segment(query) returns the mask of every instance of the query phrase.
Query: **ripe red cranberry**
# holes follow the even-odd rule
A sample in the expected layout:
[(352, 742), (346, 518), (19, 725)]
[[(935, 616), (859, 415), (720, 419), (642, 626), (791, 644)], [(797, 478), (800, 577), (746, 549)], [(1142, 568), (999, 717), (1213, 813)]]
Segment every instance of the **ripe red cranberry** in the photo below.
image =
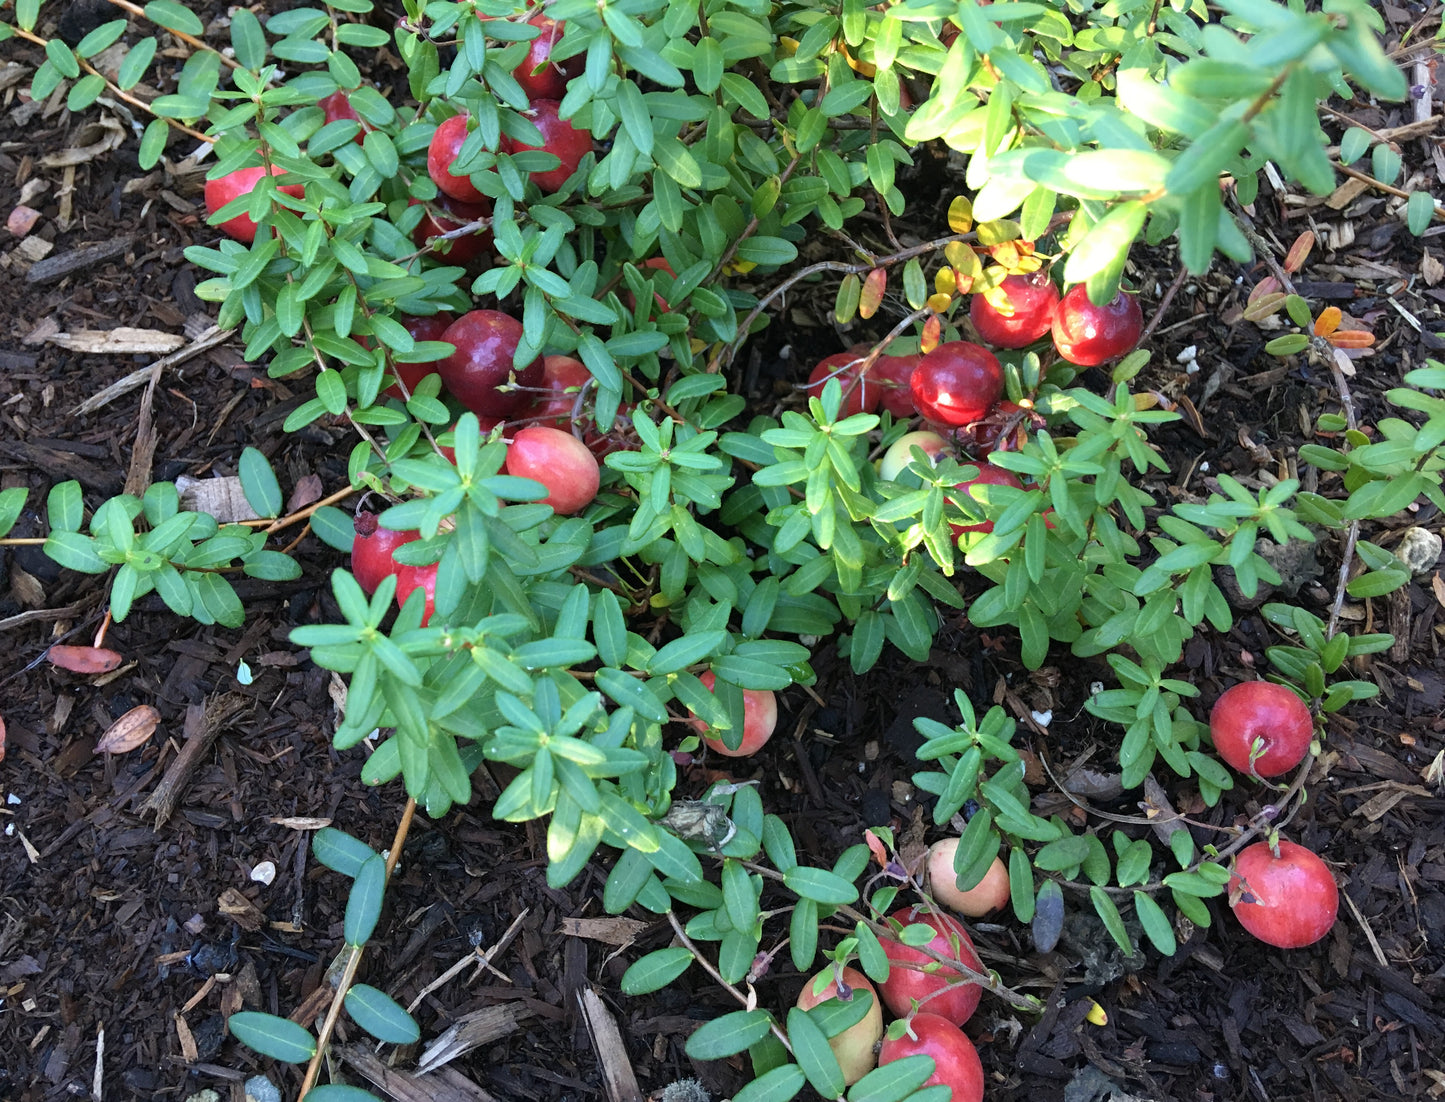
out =
[(505, 470), (508, 474), (541, 482), (549, 493), (540, 502), (549, 505), (560, 515), (571, 515), (579, 512), (594, 500), (599, 489), (600, 471), (598, 460), (585, 444), (570, 433), (550, 426), (535, 425), (518, 430), (508, 448)]
[[(972, 1015), (981, 1000), (982, 987), (953, 969), (940, 965), (923, 951), (889, 937), (879, 938), (891, 964), (889, 978), (879, 987), (884, 1002), (897, 1017), (909, 1014), (912, 1000), (922, 1002), (924, 1010), (961, 1027)], [(981, 972), (985, 971), (967, 932), (957, 920), (939, 913), (929, 913), (917, 907), (904, 907), (889, 917), (905, 925), (926, 924), (938, 931), (926, 947)], [(927, 972), (899, 966), (904, 964), (933, 965), (935, 970)]]
[(1003, 393), (1003, 372), (998, 360), (986, 349), (970, 342), (955, 341), (943, 344), (922, 358), (912, 374), (910, 383), (915, 409), (926, 419), (950, 426), (962, 426), (979, 420), (987, 414)]
[[(514, 368), (514, 357), (523, 335), (522, 323), (507, 315), (493, 310), (481, 309), (466, 313), (445, 330), (441, 338), (458, 350), (439, 363), (438, 369), (447, 390), (465, 406), (481, 417), (510, 417), (526, 407), (531, 397), (525, 389), (538, 386), (543, 376), (543, 361), (541, 355), (519, 368)], [(513, 378), (517, 387), (503, 390)]]
[(429, 145), (427, 162), (429, 175), (438, 188), (449, 197), (467, 203), (480, 204), (485, 198), (472, 184), (467, 175), (453, 175), (450, 169), (468, 135), (468, 115), (460, 114), (448, 118), (438, 125)]
[(529, 100), (535, 101), (540, 99), (561, 100), (565, 94), (570, 80), (581, 73), (585, 64), (585, 55), (579, 54), (559, 63), (552, 61), (551, 56), (554, 46), (561, 37), (565, 24), (550, 18), (540, 12), (528, 19), (528, 23), (539, 28), (542, 33), (531, 42), (527, 56), (512, 74), (527, 93)]
[[(966, 491), (971, 498), (978, 500), (980, 495), (974, 494), (971, 487), (982, 485), (1009, 486), (1019, 489), (1023, 488), (1020, 480), (1010, 471), (983, 461), (977, 465), (979, 472), (977, 477), (957, 484), (957, 489)], [(968, 532), (979, 532), (988, 533), (993, 531), (995, 523), (991, 520), (985, 520), (975, 524), (961, 525), (949, 523), (955, 541), (961, 534)], [(957, 502), (951, 496), (949, 500)]]
[[(266, 166), (255, 166), (236, 170), (219, 178), (206, 180), (204, 187), (204, 199), (208, 214), (213, 215), (228, 203), (255, 190), (256, 185), (267, 172)], [(220, 223), (218, 228), (236, 240), (249, 244), (253, 242), (258, 228), (256, 222), (244, 213)], [(304, 194), (304, 184), (281, 184), (277, 190), (298, 198)], [(270, 176), (284, 175), (284, 170), (273, 164), (270, 168)]]
[(397, 570), (396, 602), (400, 609), (414, 591), (420, 588), (424, 594), (424, 612), (421, 622), (422, 627), (427, 625), (435, 610), (435, 592), (438, 565), (434, 563), (421, 566), (400, 565)]
[[(443, 332), (456, 320), (450, 313), (443, 311), (434, 315), (422, 316), (398, 315), (397, 319), (416, 341), (441, 341)], [(408, 394), (414, 391), (423, 378), (437, 371), (439, 360), (410, 363), (394, 363), (394, 369), (401, 382), (405, 384)], [(394, 383), (382, 392), (383, 396), (406, 400), (401, 387)]]
[(1258, 680), (1237, 683), (1220, 695), (1211, 712), (1210, 723), (1211, 734), (1217, 753), (1234, 769), (1247, 774), (1251, 772), (1250, 755), (1256, 738), (1262, 741), (1264, 753), (1253, 762), (1253, 772), (1262, 777), (1274, 777), (1289, 771), (1301, 762), (1308, 752), (1314, 733), (1314, 725), (1309, 709), (1297, 694), (1280, 684)]
[(866, 353), (847, 351), (833, 354), (824, 358), (811, 370), (805, 390), (807, 395), (821, 398), (827, 381), (836, 378), (843, 392), (838, 414), (839, 420), (863, 412), (871, 412), (877, 408), (882, 395), (882, 389), (871, 375), (860, 375), (860, 369)]
[(915, 408), (910, 384), (913, 373), (922, 359), (921, 352), (902, 356), (880, 355), (867, 373), (869, 380), (877, 384), (881, 391), (880, 404), (896, 419), (908, 419), (914, 416)]
[(970, 317), (981, 338), (993, 346), (1009, 349), (1023, 348), (1049, 333), (1060, 298), (1057, 288), (1044, 272), (1028, 275), (1009, 275), (1003, 281), (1000, 289), (1007, 297), (1012, 313), (1007, 315), (981, 294), (973, 295), (970, 304)]
[[(695, 716), (688, 722), (704, 736), (703, 741), (714, 752), (727, 757), (743, 757), (757, 752), (771, 737), (776, 727), (777, 717), (776, 695), (770, 690), (743, 690), (744, 726), (742, 740), (735, 749), (730, 749), (721, 737), (706, 734), (711, 730), (701, 718)], [(710, 669), (698, 677), (708, 691), (714, 691), (716, 677)]]
[(1282, 948), (1301, 948), (1322, 939), (1334, 923), (1338, 909), (1338, 888), (1326, 864), (1308, 848), (1280, 839), (1278, 858), (1265, 841), (1250, 845), (1237, 855), (1229, 893), (1234, 914), (1249, 933), (1265, 943)]
[(1111, 302), (1103, 306), (1095, 306), (1089, 299), (1085, 285), (1075, 286), (1064, 295), (1055, 312), (1052, 324), (1053, 342), (1060, 355), (1067, 361), (1082, 366), (1096, 366), (1125, 355), (1137, 347), (1143, 328), (1142, 312), (1137, 295), (1121, 290)]
[(545, 193), (556, 193), (577, 169), (585, 155), (592, 150), (592, 135), (587, 131), (576, 127), (558, 117), (559, 102), (548, 99), (538, 99), (531, 102), (532, 120), (544, 138), (542, 146), (524, 145), (510, 138), (503, 137), (504, 152), (512, 153), (533, 150), (541, 150), (558, 156), (562, 162), (559, 167), (549, 170), (531, 172), (531, 179)]
[(948, 1102), (982, 1102), (984, 1095), (984, 1075), (980, 1059), (972, 1042), (955, 1024), (940, 1015), (928, 1013), (928, 1003), (923, 1010), (908, 1020), (901, 1035), (885, 1037), (880, 1050), (878, 1061), (880, 1067), (912, 1055), (926, 1055), (933, 1058), (935, 1067), (932, 1075), (922, 1086), (944, 1085), (952, 1089)]
[[(436, 254), (455, 264), (465, 264), (472, 260), (493, 255), (494, 243), (491, 229), (484, 229), (459, 237), (431, 242), (436, 238), (479, 220), (490, 218), (492, 211), (490, 202), (464, 203), (442, 196), (427, 206), (422, 219), (412, 231), (412, 240), (420, 248), (429, 248)], [(421, 205), (417, 199), (411, 199), (408, 205)]]
[(378, 526), (376, 514), (361, 512), (354, 519), (355, 535), (352, 550), (352, 574), (367, 595), (373, 594), (384, 578), (399, 571), (401, 566), (394, 561), (393, 554), (396, 548), (420, 538), (417, 531), (398, 532)]
[(559, 428), (569, 428), (573, 420), (580, 391), (592, 378), (585, 365), (573, 357), (561, 355), (546, 355), (544, 359), (543, 377), (539, 385), (545, 392), (535, 396), (525, 415), (527, 419), (536, 419)]
[(352, 141), (359, 144), (363, 143), (365, 133), (373, 128), (360, 118), (352, 105), (347, 91), (341, 89), (318, 101), (317, 106), (323, 110), (325, 124), (341, 121), (356, 121), (359, 125), (359, 129)]

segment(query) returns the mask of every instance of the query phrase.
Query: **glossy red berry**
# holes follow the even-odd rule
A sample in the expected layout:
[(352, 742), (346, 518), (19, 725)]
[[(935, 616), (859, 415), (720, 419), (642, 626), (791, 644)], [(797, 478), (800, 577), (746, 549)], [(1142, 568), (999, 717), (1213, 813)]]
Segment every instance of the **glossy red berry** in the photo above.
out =
[(812, 370), (804, 390), (807, 395), (821, 397), (828, 380), (836, 378), (843, 393), (838, 415), (839, 419), (863, 412), (871, 412), (876, 409), (882, 394), (882, 388), (871, 375), (859, 376), (865, 353), (848, 351), (833, 354), (820, 361)]
[(481, 203), (485, 197), (472, 184), (467, 175), (455, 175), (449, 170), (468, 136), (468, 115), (460, 114), (450, 117), (439, 124), (429, 144), (427, 163), (429, 176), (441, 191), (452, 198), (467, 203)]
[(1002, 368), (994, 355), (986, 349), (970, 342), (956, 341), (941, 345), (923, 357), (912, 373), (910, 384), (915, 410), (926, 419), (949, 426), (962, 426), (979, 420), (986, 415), (1003, 393), (1004, 383)]
[(1055, 311), (1060, 301), (1059, 292), (1047, 275), (1041, 272), (1029, 276), (1011, 275), (1004, 279), (999, 289), (1011, 312), (1006, 312), (982, 294), (974, 294), (970, 302), (970, 319), (982, 339), (988, 344), (1005, 349), (1023, 348), (1050, 332)]
[[(267, 174), (266, 166), (254, 166), (237, 170), (218, 178), (206, 180), (204, 187), (204, 199), (208, 214), (214, 214), (230, 202), (254, 191), (261, 178)], [(247, 214), (240, 214), (219, 224), (218, 228), (233, 238), (248, 244), (254, 241), (258, 224)], [(276, 190), (298, 198), (304, 194), (304, 184), (281, 184)], [(270, 168), (270, 176), (284, 175), (284, 170), (273, 164)]]
[(532, 120), (543, 136), (543, 145), (531, 146), (503, 137), (504, 152), (513, 153), (531, 150), (541, 150), (556, 155), (562, 163), (557, 168), (532, 172), (529, 177), (545, 193), (554, 193), (560, 189), (577, 169), (585, 155), (592, 150), (592, 137), (589, 132), (559, 118), (560, 103), (554, 100), (538, 99), (531, 103)]
[(541, 29), (540, 35), (531, 41), (527, 56), (512, 74), (527, 93), (530, 100), (546, 99), (561, 100), (566, 93), (570, 80), (581, 73), (585, 64), (585, 55), (577, 54), (560, 63), (552, 61), (552, 52), (564, 29), (564, 22), (553, 20), (540, 12), (528, 19), (528, 23)]
[[(416, 341), (439, 341), (443, 339), (443, 334), (455, 319), (450, 313), (443, 311), (434, 315), (424, 316), (399, 315), (397, 319)], [(439, 361), (409, 363), (394, 363), (395, 371), (401, 382), (405, 384), (407, 393), (403, 394), (401, 387), (394, 383), (382, 392), (384, 396), (405, 399), (426, 376), (437, 372)]]
[(441, 338), (457, 350), (437, 365), (445, 388), (465, 406), (481, 417), (510, 417), (526, 407), (533, 398), (527, 389), (537, 387), (543, 379), (543, 360), (540, 355), (518, 367), (514, 365), (514, 358), (523, 336), (523, 324), (508, 315), (492, 310), (481, 309), (468, 312), (446, 329)]
[(1277, 858), (1267, 842), (1258, 842), (1239, 852), (1230, 884), (1231, 906), (1236, 917), (1249, 933), (1265, 943), (1282, 948), (1300, 948), (1321, 940), (1333, 926), (1338, 910), (1338, 888), (1326, 864), (1309, 849), (1287, 840), (1279, 840)]
[(1067, 361), (1082, 366), (1096, 366), (1126, 355), (1138, 345), (1143, 329), (1142, 312), (1137, 295), (1121, 290), (1111, 302), (1098, 307), (1090, 301), (1085, 286), (1081, 284), (1069, 289), (1056, 308), (1052, 324), (1053, 342), (1060, 355)]

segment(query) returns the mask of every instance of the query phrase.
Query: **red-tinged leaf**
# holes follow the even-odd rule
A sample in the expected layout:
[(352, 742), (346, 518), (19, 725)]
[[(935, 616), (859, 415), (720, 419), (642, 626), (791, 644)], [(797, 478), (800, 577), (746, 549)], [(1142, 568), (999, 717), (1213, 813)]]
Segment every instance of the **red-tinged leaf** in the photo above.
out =
[(1283, 267), (1285, 271), (1292, 274), (1301, 270), (1305, 263), (1315, 243), (1316, 237), (1313, 231), (1307, 230), (1299, 235), (1292, 244), (1283, 263)]
[(1371, 332), (1359, 330), (1338, 330), (1328, 335), (1327, 340), (1337, 348), (1369, 348), (1375, 341), (1375, 335)]
[(858, 312), (863, 319), (870, 319), (876, 312), (881, 304), (887, 284), (887, 274), (884, 268), (875, 268), (868, 273), (863, 282), (859, 301)]
[(4, 762), (6, 745), (6, 727), (2, 716), (0, 716), (0, 762)]
[(50, 648), (47, 656), (52, 665), (81, 674), (100, 674), (109, 672), (119, 667), (123, 661), (122, 655), (109, 649), (89, 646), (55, 645)]
[(1271, 275), (1264, 278), (1250, 291), (1247, 301), (1252, 303), (1266, 295), (1281, 291), (1281, 286), (1277, 278)]
[(151, 705), (140, 705), (130, 710), (115, 721), (101, 737), (95, 749), (99, 753), (124, 753), (137, 748), (145, 743), (155, 731), (161, 719), (159, 712)]
[(934, 314), (927, 318), (924, 324), (920, 341), (920, 351), (926, 355), (938, 347), (941, 341), (941, 322), (938, 316)]
[(1316, 321), (1313, 328), (1314, 336), (1325, 337), (1335, 332), (1339, 328), (1343, 315), (1339, 307), (1331, 306), (1323, 310)]
[(887, 848), (883, 842), (872, 830), (868, 828), (865, 832), (865, 840), (873, 856), (879, 865), (884, 868), (888, 867), (889, 859)]

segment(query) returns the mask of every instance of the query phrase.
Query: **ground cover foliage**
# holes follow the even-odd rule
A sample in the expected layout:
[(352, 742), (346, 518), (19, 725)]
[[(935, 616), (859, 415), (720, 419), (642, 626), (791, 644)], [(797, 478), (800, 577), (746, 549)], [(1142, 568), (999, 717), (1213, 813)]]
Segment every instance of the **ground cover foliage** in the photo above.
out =
[[(581, 60), (556, 109), (594, 143), (567, 181), (543, 191), (532, 175), (556, 169), (517, 71), (540, 28), (510, 9), (448, 4), (409, 7), (391, 32), (373, 25), (369, 3), (231, 17), (229, 54), (195, 44), (139, 143), (142, 168), (156, 164), (176, 129), (205, 130), (220, 175), (259, 164), (280, 175), (221, 208), (214, 223), (246, 213), (263, 231), (185, 252), (210, 277), (196, 289), (272, 378), (315, 391), (285, 419), (288, 432), (340, 418), (353, 428), (349, 481), (390, 503), (379, 521), (420, 535), (396, 561), (437, 570), (433, 608), (415, 594), (393, 617), (394, 580), (368, 598), (344, 570), (331, 579), (340, 622), (296, 628), (314, 663), (349, 675), (338, 750), (384, 733), (361, 771), (365, 784), (398, 783), (433, 818), (473, 799), (471, 775), (484, 759), (514, 770), (490, 811), (503, 821), (545, 820), (549, 883), (560, 888), (603, 860), (605, 909), (667, 915), (679, 942), (637, 959), (620, 983), (627, 993), (655, 991), (698, 964), (746, 1005), (694, 1034), (688, 1052), (700, 1060), (749, 1053), (756, 1078), (737, 1099), (845, 1091), (827, 1041), (867, 1005), (806, 1015), (753, 1006), (747, 991), (785, 939), (795, 968), (854, 959), (876, 981), (888, 975), (885, 914), (916, 882), (885, 829), (814, 865), (801, 859), (787, 823), (747, 784), (678, 795), (679, 757), (699, 749), (675, 722), (692, 714), (735, 747), (747, 694), (811, 685), (820, 639), (862, 676), (895, 652), (925, 662), (948, 616), (1012, 633), (1026, 669), (1058, 653), (1105, 658), (1115, 679), (1085, 705), (1114, 731), (1116, 765), (1126, 791), (1167, 769), (1212, 808), (1237, 781), (1212, 755), (1191, 682), (1173, 674), (1195, 633), (1234, 626), (1226, 585), (1248, 598), (1282, 578), (1259, 548), (1343, 537), (1342, 595), (1380, 598), (1408, 583), (1412, 571), (1359, 527), (1441, 498), (1445, 367), (1416, 368), (1384, 396), (1396, 409), (1364, 432), (1346, 395), (1298, 458), (1331, 477), (1251, 489), (1225, 473), (1207, 498), (1164, 506), (1139, 484), (1168, 469), (1149, 433), (1180, 416), (1132, 387), (1149, 360), (1141, 350), (1091, 377), (1042, 345), (1002, 354), (1006, 406), (937, 466), (920, 453), (897, 480), (883, 480), (871, 461), (912, 427), (889, 412), (847, 412), (859, 377), (844, 373), (780, 416), (750, 409), (731, 381), (738, 348), (765, 325), (778, 292), (807, 280), (835, 280), (839, 322), (890, 307), (901, 320), (861, 358), (929, 351), (967, 334), (968, 301), (1044, 264), (1102, 304), (1117, 295), (1134, 242), (1175, 243), (1183, 273), (1255, 255), (1248, 208), (1267, 162), (1304, 189), (1324, 194), (1336, 180), (1317, 105), (1326, 95), (1403, 97), (1406, 82), (1376, 40), (1384, 26), (1369, 6), (1201, 5), (792, 5), (560, 3), (553, 61)], [(921, 719), (916, 787), (932, 795), (935, 825), (959, 824), (958, 887), (976, 884), (1005, 847), (1013, 917), (1057, 942), (1066, 897), (1091, 908), (1123, 950), (1175, 953), (1180, 922), (1209, 926), (1234, 851), (1293, 815), (1306, 791), (1307, 764), (1275, 805), (1205, 847), (1182, 825), (1163, 842), (1033, 809), (1013, 717), (956, 692), (956, 722)], [(535, 483), (505, 474), (506, 440), (446, 398), (434, 374), (388, 399), (399, 364), (436, 361), (449, 348), (414, 338), (400, 318), (486, 305), (515, 313), (519, 369), (543, 353), (576, 355), (590, 374), (575, 409), (598, 436), (627, 429), (595, 503), (579, 517), (555, 517)], [(46, 553), (67, 569), (110, 576), (110, 615), (119, 622), (152, 590), (177, 615), (238, 628), (246, 613), (226, 570), (284, 583), (301, 570), (264, 532), (183, 508), (170, 482), (87, 504), (77, 483), (61, 481), (48, 494)], [(50, 38), (30, 91), (39, 100), (65, 86), (69, 110), (136, 87), (153, 64), (158, 36), (206, 32), (189, 10), (165, 1), (93, 29), (72, 47)], [(383, 991), (349, 982), (377, 923), (396, 857), (333, 830), (317, 835), (314, 857), (350, 880), (339, 996), (356, 1024), (393, 1045), (417, 1041), (417, 1023)], [(1269, 668), (1328, 716), (1378, 691), (1350, 661), (1391, 647), (1388, 633), (1344, 631), (1337, 602), (1327, 618), (1279, 601), (1262, 613), (1288, 640), (1268, 651)], [(1307, 242), (1250, 298), (1247, 321), (1297, 327), (1268, 348), (1341, 375), (1366, 339), (1291, 291)], [(489, 201), (490, 213), (419, 250), (412, 233), (440, 197), (425, 164), (437, 125), (460, 111), (476, 121), (451, 168)], [(904, 246), (906, 199), (895, 175), (926, 141), (966, 155), (944, 235)], [(310, 1063), (307, 1098), (345, 1097), (349, 1088), (313, 1085), (328, 1031), (245, 1010), (231, 1030), (273, 1058)], [(929, 1098), (926, 1064), (900, 1064), (854, 1086), (849, 1098)], [(247, 500), (263, 518), (283, 513), (279, 479), (254, 448), (237, 462)], [(357, 57), (386, 45), (403, 61), (408, 94), (389, 98), (364, 82)], [(1358, 127), (1341, 138), (1337, 158), (1387, 175), (1389, 147)], [(1020, 481), (976, 497), (949, 494), (985, 456)], [(327, 504), (308, 515), (317, 536), (349, 551), (352, 517)], [(496, 264), (451, 264), (454, 244), (481, 228), (493, 234)], [(1002, 975), (975, 975), (999, 1000), (1028, 1015), (1043, 1009)], [(798, 272), (799, 248), (820, 231), (837, 245), (830, 259)], [(1418, 234), (1439, 215), (1421, 189), (1400, 213)], [(109, 76), (88, 63), (123, 39), (130, 51)], [(329, 120), (319, 102), (343, 90), (356, 117)], [(41, 6), (20, 4), (14, 33), (34, 38)], [(12, 524), (29, 496), (11, 489), (0, 504)]]

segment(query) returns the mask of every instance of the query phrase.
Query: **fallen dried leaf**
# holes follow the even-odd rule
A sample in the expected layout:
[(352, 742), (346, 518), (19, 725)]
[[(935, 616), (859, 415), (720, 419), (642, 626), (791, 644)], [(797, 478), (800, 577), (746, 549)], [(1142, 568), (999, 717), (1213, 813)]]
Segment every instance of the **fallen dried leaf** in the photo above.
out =
[(111, 649), (89, 646), (55, 645), (50, 648), (47, 657), (52, 665), (74, 672), (84, 674), (103, 674), (114, 670), (122, 664), (123, 656)]
[(118, 121), (106, 115), (96, 122), (87, 124), (75, 133), (72, 139), (76, 144), (57, 153), (43, 155), (36, 160), (40, 166), (49, 168), (73, 166), (86, 163), (100, 157), (123, 144), (127, 134)]
[(292, 513), (297, 511), (321, 499), (324, 487), (320, 476), (314, 473), (309, 473), (298, 479), (286, 507), (286, 513)]
[(110, 753), (126, 753), (143, 745), (155, 731), (160, 721), (160, 713), (151, 705), (140, 705), (127, 712), (114, 722), (101, 737), (96, 747), (97, 752)]

